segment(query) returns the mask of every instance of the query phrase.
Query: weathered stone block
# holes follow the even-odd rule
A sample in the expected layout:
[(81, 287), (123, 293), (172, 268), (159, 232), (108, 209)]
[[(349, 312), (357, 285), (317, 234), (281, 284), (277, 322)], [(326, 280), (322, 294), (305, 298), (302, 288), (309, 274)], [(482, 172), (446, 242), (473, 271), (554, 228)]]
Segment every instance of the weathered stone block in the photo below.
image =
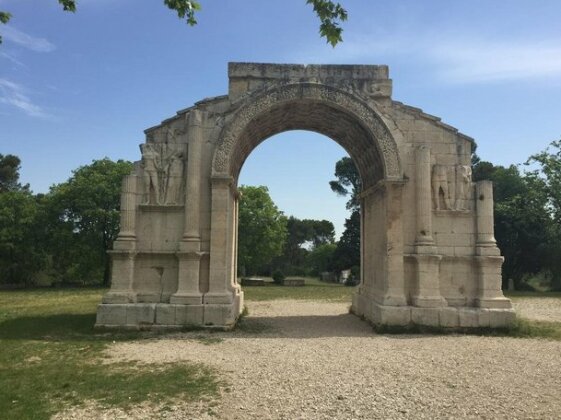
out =
[(459, 320), (459, 327), (472, 328), (479, 327), (479, 311), (474, 308), (458, 308)]
[(510, 327), (514, 323), (516, 319), (516, 315), (513, 309), (489, 309), (489, 326), (492, 328)]
[(99, 304), (98, 308), (96, 320), (96, 326), (124, 326), (126, 323), (126, 311), (128, 305), (124, 304)]
[(150, 325), (154, 324), (155, 320), (155, 304), (133, 304), (127, 305), (126, 312), (126, 324), (130, 326)]
[(445, 308), (440, 308), (439, 313), (439, 323), (441, 327), (450, 328), (454, 328), (459, 326), (459, 316), (457, 308), (447, 307), (443, 307)]
[(236, 320), (237, 320), (238, 314), (234, 313), (234, 306), (226, 304), (208, 304), (204, 305), (203, 322), (205, 326), (214, 326), (227, 328), (233, 326)]
[(203, 319), (204, 305), (174, 305), (176, 309), (175, 310), (175, 322), (177, 325), (188, 326), (199, 326), (203, 324)]
[(411, 320), (411, 307), (407, 306), (386, 306), (373, 303), (372, 306), (372, 311), (371, 320), (377, 324), (395, 326), (406, 326), (410, 324)]
[(156, 317), (155, 315), (156, 324), (161, 325), (167, 325), (171, 326), (176, 325), (176, 305), (168, 304), (157, 304), (155, 309), (156, 311)]
[(439, 316), (440, 308), (427, 308), (411, 307), (411, 319), (412, 323), (419, 325), (428, 326), (433, 326), (438, 327), (440, 324)]

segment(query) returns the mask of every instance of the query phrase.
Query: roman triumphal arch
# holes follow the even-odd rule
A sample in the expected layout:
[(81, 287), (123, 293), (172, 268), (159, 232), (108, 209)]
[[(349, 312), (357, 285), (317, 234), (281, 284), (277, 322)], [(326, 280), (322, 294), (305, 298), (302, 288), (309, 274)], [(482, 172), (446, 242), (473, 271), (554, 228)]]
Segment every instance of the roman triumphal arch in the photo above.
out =
[(487, 181), (472, 183), (470, 166), (473, 140), (425, 112), (392, 100), (387, 66), (340, 65), (297, 65), (229, 63), (229, 94), (203, 100), (146, 131), (146, 140), (141, 146), (142, 159), (123, 181), (121, 204), (121, 229), (112, 251), (112, 284), (98, 308), (97, 327), (162, 328), (189, 326), (233, 327), (243, 307), (243, 292), (236, 279), (237, 241), (238, 176), (245, 159), (260, 142), (277, 133), (296, 128), (322, 133), (342, 145), (353, 159), (362, 177), (361, 210), (361, 282), (353, 299), (352, 312), (377, 324), (407, 326), (411, 324), (448, 327), (503, 327), (513, 322), (515, 315), (510, 302), (501, 292), (501, 256), (494, 239), (492, 184)]

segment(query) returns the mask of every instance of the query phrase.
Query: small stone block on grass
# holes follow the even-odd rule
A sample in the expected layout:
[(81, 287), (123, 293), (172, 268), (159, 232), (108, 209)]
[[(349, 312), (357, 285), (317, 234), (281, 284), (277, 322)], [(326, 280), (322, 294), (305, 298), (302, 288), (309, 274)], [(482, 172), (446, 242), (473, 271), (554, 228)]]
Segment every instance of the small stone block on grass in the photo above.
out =
[(303, 278), (286, 278), (281, 281), (281, 285), (283, 286), (294, 287), (300, 287), (305, 286), (305, 279)]
[(244, 286), (265, 286), (265, 282), (264, 279), (260, 278), (242, 278), (242, 280), (241, 284)]

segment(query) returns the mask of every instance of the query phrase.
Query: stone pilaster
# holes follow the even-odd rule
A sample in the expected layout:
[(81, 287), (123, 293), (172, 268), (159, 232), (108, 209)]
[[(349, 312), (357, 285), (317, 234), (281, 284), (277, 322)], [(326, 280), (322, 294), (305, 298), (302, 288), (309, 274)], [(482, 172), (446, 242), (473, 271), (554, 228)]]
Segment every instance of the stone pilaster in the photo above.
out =
[(105, 294), (102, 299), (103, 303), (111, 304), (122, 303), (134, 303), (136, 300), (136, 294), (133, 290), (134, 272), (134, 263), (136, 255), (136, 252), (132, 251), (109, 251), (112, 259), (112, 266), (111, 287), (110, 291)]
[(493, 188), (491, 181), (480, 181), (476, 183), (476, 210), (477, 230), (476, 255), (500, 256), (500, 252), (496, 245), (496, 241), (494, 237)]
[(477, 306), (484, 308), (512, 308), (510, 300), (504, 297), (501, 286), (502, 282), (501, 269), (504, 259), (500, 254), (494, 235), (493, 188), (491, 181), (480, 181), (476, 183), (476, 209), (477, 231), (476, 254), (475, 260), (477, 265), (478, 281), (478, 295), (475, 302)]
[(415, 188), (416, 208), (416, 232), (415, 249), (417, 254), (436, 254), (436, 249), (432, 235), (432, 217), (431, 172), (431, 152), (428, 146), (423, 145), (418, 147), (415, 152), (416, 170)]
[(402, 200), (403, 182), (385, 182), (385, 202), (387, 242), (386, 277), (381, 303), (388, 306), (403, 306), (408, 304), (405, 295), (404, 281), (403, 238), (402, 207)]
[(137, 175), (128, 175), (123, 178), (122, 185), (121, 199), (120, 218), (120, 230), (117, 240), (136, 240), (136, 199), (137, 179)]
[(234, 239), (234, 221), (233, 221), (235, 202), (235, 198), (232, 192), (232, 186), (233, 178), (230, 176), (213, 176), (211, 180), (211, 217), (209, 290), (204, 296), (204, 304), (217, 304), (232, 303), (234, 294), (231, 289), (231, 284), (233, 284), (233, 269), (234, 247), (232, 242)]
[(178, 288), (176, 293), (170, 297), (170, 303), (177, 304), (202, 304), (202, 295), (199, 288), (200, 276), (201, 241), (200, 234), (200, 214), (202, 145), (204, 141), (203, 125), (204, 115), (202, 111), (195, 109), (189, 113), (188, 126), (188, 145), (187, 174), (185, 200), (185, 215), (184, 230), (177, 255), (178, 259)]
[(416, 291), (412, 298), (412, 302), (414, 306), (423, 307), (435, 307), (446, 306), (446, 300), (440, 295), (439, 274), (441, 255), (420, 254), (414, 254), (413, 257), (415, 258), (417, 271), (416, 275), (417, 279), (417, 286)]
[(439, 269), (442, 256), (437, 254), (437, 249), (432, 234), (432, 205), (431, 182), (431, 151), (428, 146), (422, 145), (417, 148), (415, 153), (416, 173), (415, 187), (416, 209), (416, 229), (415, 252), (413, 256), (416, 261), (416, 277), (417, 283), (416, 291), (412, 297), (413, 305), (420, 307), (437, 307), (446, 305), (444, 298), (440, 295), (439, 284)]

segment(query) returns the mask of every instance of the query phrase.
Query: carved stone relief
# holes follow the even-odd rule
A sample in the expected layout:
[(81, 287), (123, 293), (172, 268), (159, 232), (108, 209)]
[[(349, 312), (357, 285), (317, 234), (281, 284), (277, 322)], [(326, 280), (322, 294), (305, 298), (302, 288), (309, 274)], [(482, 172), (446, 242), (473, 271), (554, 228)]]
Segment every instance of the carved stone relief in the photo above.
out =
[(470, 166), (466, 165), (446, 165), (434, 164), (432, 172), (432, 191), (434, 207), (437, 210), (445, 210), (466, 211), (470, 211), (470, 202), (472, 187), (472, 171)]
[(143, 204), (150, 205), (174, 205), (181, 204), (181, 200), (184, 181), (184, 170), (186, 155), (184, 146), (179, 144), (159, 143), (147, 143), (141, 145), (144, 188), (144, 193)]

